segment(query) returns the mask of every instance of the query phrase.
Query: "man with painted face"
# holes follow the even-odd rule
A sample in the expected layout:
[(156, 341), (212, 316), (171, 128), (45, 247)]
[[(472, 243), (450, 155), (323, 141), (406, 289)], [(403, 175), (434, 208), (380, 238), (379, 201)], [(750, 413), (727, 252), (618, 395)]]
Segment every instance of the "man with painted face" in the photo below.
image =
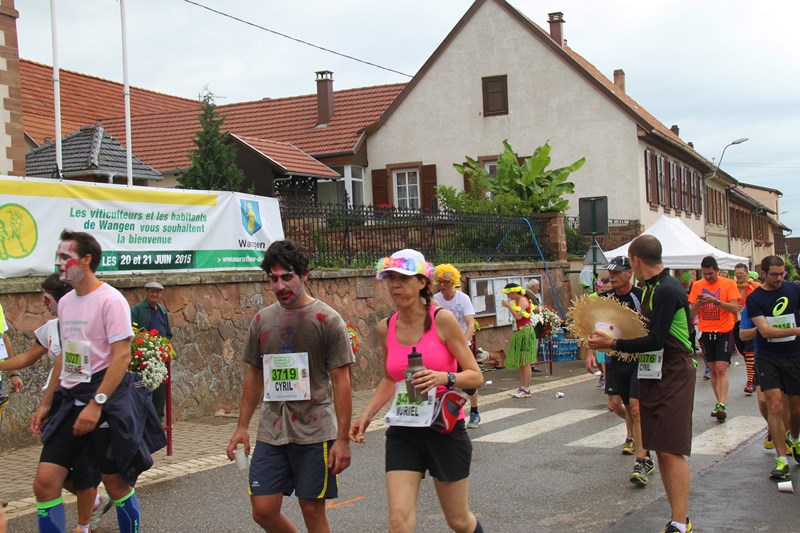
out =
[(234, 460), (234, 452), (240, 444), (246, 453), (250, 453), (249, 423), (256, 408), (261, 404), (261, 417), (249, 472), (249, 489), (253, 518), (263, 529), (273, 532), (296, 532), (296, 527), (281, 510), (284, 495), (296, 493), (307, 530), (313, 532), (330, 532), (326, 511), (326, 499), (338, 497), (337, 475), (349, 466), (351, 458), (348, 433), (352, 415), (351, 366), (355, 359), (344, 320), (333, 308), (309, 295), (304, 286), (310, 276), (308, 252), (290, 240), (272, 242), (266, 252), (261, 266), (278, 301), (261, 310), (253, 317), (245, 344), (243, 359), (247, 366), (243, 387), (238, 425), (226, 449), (229, 459)]
[[(800, 307), (800, 287), (792, 283), (783, 283), (786, 272), (784, 260), (777, 256), (767, 256), (760, 262), (764, 283), (749, 295), (746, 302), (747, 313), (757, 329), (755, 341), (756, 362), (759, 384), (766, 397), (769, 434), (773, 436), (776, 453), (776, 466), (770, 473), (770, 478), (778, 480), (789, 479), (787, 453), (800, 463), (800, 329), (797, 325), (796, 314)], [(784, 402), (782, 393), (786, 393), (789, 409), (789, 428), (784, 425)]]
[(98, 466), (107, 492), (115, 503), (120, 531), (124, 533), (138, 533), (140, 526), (140, 506), (133, 487), (139, 474), (153, 465), (151, 453), (167, 444), (146, 389), (140, 384), (141, 376), (127, 371), (130, 361), (130, 342), (133, 335), (127, 301), (117, 290), (97, 278), (95, 273), (101, 261), (102, 251), (98, 242), (88, 233), (63, 230), (57, 252), (56, 265), (60, 279), (75, 289), (61, 298), (58, 307), (61, 354), (55, 361), (52, 380), (31, 420), (31, 429), (42, 436), (43, 447), (33, 487), (37, 502), (39, 531), (45, 533), (65, 531), (66, 516), (60, 492), (68, 471), (82, 455), (90, 457)]

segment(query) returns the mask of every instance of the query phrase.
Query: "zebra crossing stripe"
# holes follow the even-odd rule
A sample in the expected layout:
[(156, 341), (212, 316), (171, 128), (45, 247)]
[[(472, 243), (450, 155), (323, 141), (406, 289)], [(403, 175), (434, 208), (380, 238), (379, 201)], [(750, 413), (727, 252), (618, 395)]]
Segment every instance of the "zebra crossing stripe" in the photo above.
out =
[(738, 416), (729, 419), (724, 423), (720, 423), (714, 427), (694, 437), (692, 443), (692, 455), (723, 455), (735, 449), (743, 442), (765, 429), (766, 423), (763, 418), (756, 416)]
[(554, 430), (604, 414), (608, 410), (588, 410), (577, 409), (571, 410), (538, 420), (476, 438), (472, 442), (508, 443), (516, 443)]
[(590, 448), (611, 448), (623, 445), (627, 433), (626, 428), (626, 423), (622, 423), (607, 429), (593, 434), (586, 437), (567, 444), (567, 446)]
[(481, 424), (492, 422), (527, 412), (532, 412), (535, 408), (499, 408), (481, 413)]

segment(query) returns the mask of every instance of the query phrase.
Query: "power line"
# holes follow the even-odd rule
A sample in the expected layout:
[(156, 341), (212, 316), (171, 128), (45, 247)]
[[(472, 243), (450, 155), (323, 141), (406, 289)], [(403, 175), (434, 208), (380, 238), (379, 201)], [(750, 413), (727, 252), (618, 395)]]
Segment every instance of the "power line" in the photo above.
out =
[(326, 52), (358, 62), (394, 73), (411, 78), (414, 76), (386, 67), (342, 53), (296, 38), (237, 17), (217, 10), (199, 3), (192, 0), (184, 0), (185, 2), (239, 22), (259, 29), (294, 41)]

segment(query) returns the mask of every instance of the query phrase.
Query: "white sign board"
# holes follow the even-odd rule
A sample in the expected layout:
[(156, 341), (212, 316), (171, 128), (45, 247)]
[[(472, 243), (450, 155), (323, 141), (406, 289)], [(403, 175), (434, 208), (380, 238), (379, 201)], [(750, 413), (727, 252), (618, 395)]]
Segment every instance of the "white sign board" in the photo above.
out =
[(0, 177), (0, 278), (53, 273), (56, 247), (62, 230), (85, 231), (97, 239), (104, 252), (98, 272), (134, 273), (139, 272), (258, 269), (264, 252), (271, 242), (284, 238), (278, 203), (275, 199), (239, 193), (137, 187), (32, 178)]

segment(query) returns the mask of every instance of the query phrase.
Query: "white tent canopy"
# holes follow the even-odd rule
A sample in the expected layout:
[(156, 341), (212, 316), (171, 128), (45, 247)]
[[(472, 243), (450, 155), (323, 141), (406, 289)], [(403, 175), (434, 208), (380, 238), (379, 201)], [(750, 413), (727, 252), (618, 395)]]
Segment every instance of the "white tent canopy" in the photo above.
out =
[[(699, 270), (701, 261), (705, 256), (713, 256), (717, 261), (720, 269), (731, 270), (739, 263), (749, 264), (749, 258), (738, 256), (721, 251), (699, 237), (678, 218), (673, 218), (663, 215), (654, 223), (642, 233), (658, 238), (662, 245), (662, 257), (665, 266), (672, 269), (688, 269)], [(630, 242), (618, 248), (605, 252), (606, 257), (611, 258), (621, 255), (627, 255)]]

